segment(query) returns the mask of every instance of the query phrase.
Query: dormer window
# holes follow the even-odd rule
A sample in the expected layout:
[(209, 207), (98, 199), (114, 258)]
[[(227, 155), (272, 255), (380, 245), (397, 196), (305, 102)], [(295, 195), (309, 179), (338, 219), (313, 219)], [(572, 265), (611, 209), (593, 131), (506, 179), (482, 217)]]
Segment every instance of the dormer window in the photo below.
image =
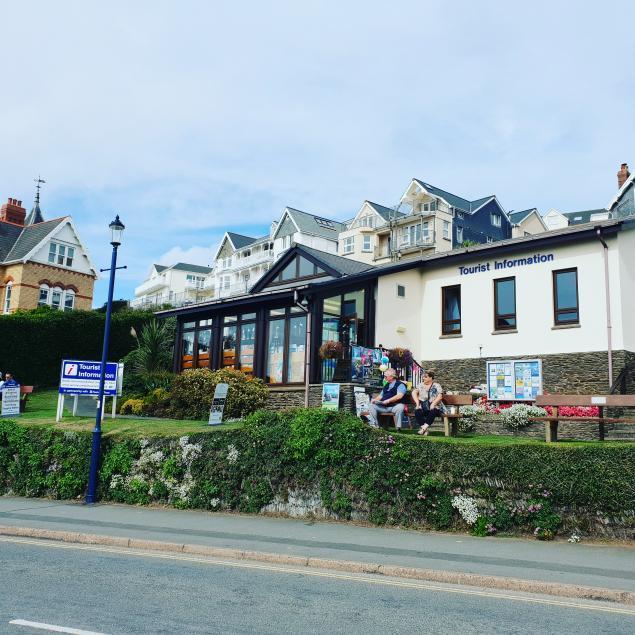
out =
[(51, 242), (49, 249), (48, 262), (55, 265), (61, 266), (72, 267), (73, 263), (75, 249), (72, 247), (64, 245), (59, 243)]
[(429, 202), (423, 203), (422, 207), (423, 211), (436, 211), (437, 208), (436, 201), (433, 201)]

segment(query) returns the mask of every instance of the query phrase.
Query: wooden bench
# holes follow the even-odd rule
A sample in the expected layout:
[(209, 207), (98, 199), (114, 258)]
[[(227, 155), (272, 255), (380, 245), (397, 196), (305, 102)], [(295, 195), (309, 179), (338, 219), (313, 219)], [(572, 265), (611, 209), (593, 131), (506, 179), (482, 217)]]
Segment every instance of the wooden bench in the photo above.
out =
[[(635, 419), (631, 418), (604, 417), (604, 408), (609, 407), (626, 407), (631, 408), (635, 407), (635, 395), (537, 395), (536, 400), (536, 406), (543, 407), (548, 406), (552, 408), (551, 416), (530, 418), (530, 421), (545, 421), (545, 428), (546, 442), (556, 442), (558, 438), (558, 423), (562, 421), (597, 423), (599, 430), (599, 438), (602, 442), (605, 437), (605, 424), (618, 423), (635, 424)], [(599, 411), (599, 416), (585, 416), (579, 417), (559, 415), (559, 407), (570, 406), (597, 407)]]
[(449, 406), (455, 406), (456, 412), (452, 413), (447, 412), (443, 415), (444, 429), (444, 433), (446, 437), (453, 436), (457, 436), (458, 432), (458, 426), (461, 415), (459, 411), (459, 406), (472, 405), (473, 403), (473, 399), (472, 395), (456, 395), (444, 394), (443, 401), (447, 410)]
[(24, 412), (26, 408), (26, 405), (29, 395), (33, 393), (34, 387), (32, 386), (20, 386), (20, 412)]

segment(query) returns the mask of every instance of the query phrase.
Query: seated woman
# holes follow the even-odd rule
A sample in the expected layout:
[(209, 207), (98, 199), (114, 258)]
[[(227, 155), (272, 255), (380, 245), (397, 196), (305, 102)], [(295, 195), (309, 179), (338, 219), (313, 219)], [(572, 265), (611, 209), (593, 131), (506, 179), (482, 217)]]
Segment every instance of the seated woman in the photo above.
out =
[(443, 415), (446, 411), (445, 406), (442, 401), (443, 394), (443, 390), (440, 384), (434, 381), (434, 373), (431, 369), (424, 372), (422, 382), (418, 384), (417, 388), (412, 390), (412, 397), (415, 404), (415, 419), (420, 427), (418, 434), (427, 436), (429, 427), (437, 416)]

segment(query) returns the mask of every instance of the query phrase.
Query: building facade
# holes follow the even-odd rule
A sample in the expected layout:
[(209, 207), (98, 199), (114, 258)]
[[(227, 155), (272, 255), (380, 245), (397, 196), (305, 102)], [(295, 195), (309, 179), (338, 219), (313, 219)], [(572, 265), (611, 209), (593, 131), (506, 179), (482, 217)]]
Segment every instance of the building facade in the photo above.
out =
[(94, 283), (97, 273), (69, 215), (48, 221), (43, 220), (38, 199), (27, 219), (26, 210), (19, 200), (10, 198), (0, 209), (0, 291), (1, 313), (8, 314), (20, 309), (25, 310), (47, 305), (57, 310), (90, 309), (92, 305)]
[(425, 366), (433, 365), (440, 370), (440, 381), (449, 389), (463, 391), (484, 380), (486, 359), (541, 357), (548, 390), (606, 392), (621, 370), (635, 358), (635, 334), (629, 326), (635, 303), (633, 272), (635, 268), (635, 224), (631, 221), (610, 220), (429, 255), (416, 259), (376, 266), (297, 245), (289, 249), (247, 294), (161, 314), (178, 316), (178, 332), (174, 363), (176, 371), (196, 367), (234, 367), (261, 378), (271, 386), (302, 392), (305, 382), (318, 383), (323, 379), (323, 364), (318, 352), (323, 343), (334, 340), (341, 342), (345, 351), (352, 345), (408, 348)]
[(147, 279), (135, 289), (135, 297), (130, 304), (132, 308), (143, 308), (160, 307), (164, 305), (181, 306), (197, 303), (214, 297), (214, 281), (212, 268), (186, 263), (176, 263), (175, 265), (167, 266), (156, 264), (152, 265)]

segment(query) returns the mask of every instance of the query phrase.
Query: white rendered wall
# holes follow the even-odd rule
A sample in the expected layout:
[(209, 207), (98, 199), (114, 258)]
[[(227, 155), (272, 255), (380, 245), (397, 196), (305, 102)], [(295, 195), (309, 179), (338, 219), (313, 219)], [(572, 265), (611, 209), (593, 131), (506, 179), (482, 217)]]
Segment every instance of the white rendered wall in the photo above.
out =
[[(607, 341), (603, 254), (600, 241), (587, 241), (577, 245), (554, 247), (539, 250), (527, 249), (503, 256), (485, 255), (459, 266), (465, 267), (490, 263), (490, 269), (461, 276), (458, 265), (434, 269), (430, 267), (421, 270), (419, 286), (421, 295), (410, 291), (403, 309), (395, 310), (394, 286), (406, 279), (409, 286), (416, 286), (413, 271), (380, 277), (377, 302), (376, 339), (386, 346), (409, 346), (417, 359), (450, 359), (528, 355), (607, 350)], [(552, 270), (578, 267), (580, 326), (572, 328), (554, 328)], [(517, 332), (494, 333), (494, 298), (493, 279), (512, 276), (516, 277), (516, 300)], [(462, 333), (460, 337), (441, 337), (441, 287), (461, 284)], [(613, 330), (613, 349), (624, 348), (620, 292), (615, 284), (612, 296)], [(537, 253), (555, 256), (552, 261), (495, 270), (493, 262), (530, 257)], [(620, 278), (620, 263), (617, 250), (617, 239), (611, 238), (609, 244), (609, 263), (612, 280)], [(397, 325), (406, 326), (406, 333), (401, 335), (395, 332)]]
[(71, 227), (69, 223), (65, 223), (61, 229), (57, 232), (53, 238), (49, 238), (46, 242), (33, 256), (30, 260), (46, 264), (50, 266), (59, 266), (48, 263), (49, 248), (51, 242), (56, 242), (68, 246), (72, 246), (75, 250), (72, 267), (64, 267), (60, 266), (60, 268), (79, 272), (89, 274), (93, 273), (90, 267), (85, 251)]
[(611, 274), (611, 293), (621, 296), (621, 322), (623, 326), (623, 332), (622, 343), (625, 350), (635, 352), (635, 230), (619, 232), (617, 239), (619, 254), (619, 287), (616, 283), (617, 276)]

